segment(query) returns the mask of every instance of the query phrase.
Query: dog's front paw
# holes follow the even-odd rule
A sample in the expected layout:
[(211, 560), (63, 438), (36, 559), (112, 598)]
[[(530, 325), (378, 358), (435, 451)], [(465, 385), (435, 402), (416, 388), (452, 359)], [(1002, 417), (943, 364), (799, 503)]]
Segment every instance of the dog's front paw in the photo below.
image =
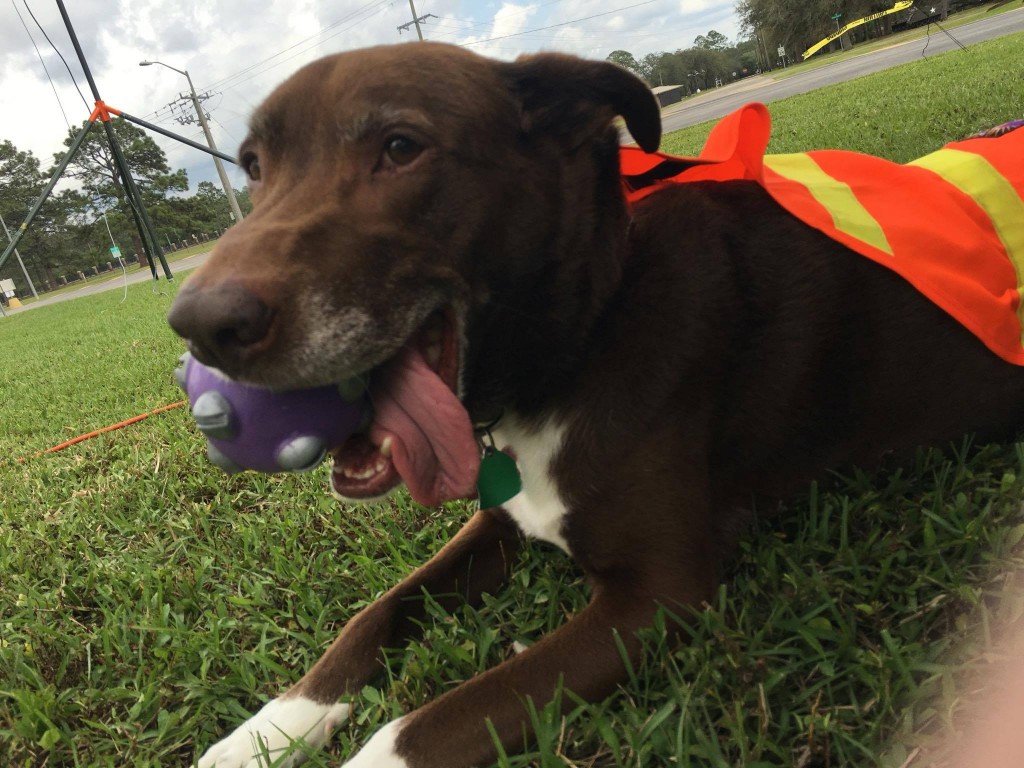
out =
[(261, 768), (273, 764), (277, 768), (287, 768), (303, 762), (306, 756), (298, 747), (282, 761), (274, 762), (283, 756), (293, 744), (304, 744), (317, 749), (327, 741), (336, 727), (349, 716), (350, 705), (341, 703), (330, 705), (320, 704), (302, 697), (274, 699), (225, 738), (210, 748), (198, 761), (198, 768)]

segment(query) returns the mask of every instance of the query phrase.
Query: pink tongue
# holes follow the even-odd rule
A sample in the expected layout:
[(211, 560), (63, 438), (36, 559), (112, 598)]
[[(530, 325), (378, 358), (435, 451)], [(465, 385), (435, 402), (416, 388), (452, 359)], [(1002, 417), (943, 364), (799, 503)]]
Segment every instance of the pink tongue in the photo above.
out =
[(381, 374), (371, 386), (371, 396), (375, 413), (369, 439), (378, 446), (388, 437), (392, 438), (392, 461), (414, 499), (423, 505), (434, 506), (449, 500), (475, 496), (480, 457), (469, 415), (452, 391), (428, 365), (417, 350), (407, 347)]

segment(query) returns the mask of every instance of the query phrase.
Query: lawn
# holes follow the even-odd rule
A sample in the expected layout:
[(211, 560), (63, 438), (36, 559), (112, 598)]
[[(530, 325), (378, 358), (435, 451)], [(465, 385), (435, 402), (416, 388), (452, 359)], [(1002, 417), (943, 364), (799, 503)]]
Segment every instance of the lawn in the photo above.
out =
[[(181, 766), (304, 672), (350, 616), (435, 551), (472, 512), (468, 504), (425, 509), (403, 497), (369, 508), (343, 508), (326, 496), (326, 467), (304, 476), (224, 475), (207, 464), (187, 410), (179, 408), (55, 453), (19, 461), (61, 441), (181, 399), (171, 373), (182, 347), (163, 321), (172, 297), (137, 284), (122, 304), (119, 290), (0, 319), (0, 638), (0, 762), (14, 766)], [(527, 755), (502, 758), (507, 766), (934, 766), (930, 744), (953, 726), (973, 671), (987, 665), (993, 626), (1020, 615), (1021, 594), (1007, 575), (1024, 564), (1024, 444), (977, 446), (966, 439), (945, 452), (923, 451), (903, 464), (848, 470), (824, 478), (750, 532), (712, 605), (692, 619), (689, 645), (676, 651), (665, 646), (667, 617), (645, 634), (649, 651), (624, 690), (602, 703), (538, 711), (538, 746)], [(774, 104), (776, 152), (826, 145), (859, 149), (905, 160), (980, 128), (1024, 115), (1023, 78), (1024, 36), (1017, 35)], [(379, 688), (366, 688), (357, 699), (357, 714), (313, 765), (337, 765), (381, 724), (510, 655), (513, 641), (533, 642), (586, 603), (587, 589), (565, 556), (537, 544), (522, 554), (510, 589), (450, 616), (433, 606), (423, 640), (393, 651)], [(697, 151), (707, 125), (667, 137), (671, 151)]]

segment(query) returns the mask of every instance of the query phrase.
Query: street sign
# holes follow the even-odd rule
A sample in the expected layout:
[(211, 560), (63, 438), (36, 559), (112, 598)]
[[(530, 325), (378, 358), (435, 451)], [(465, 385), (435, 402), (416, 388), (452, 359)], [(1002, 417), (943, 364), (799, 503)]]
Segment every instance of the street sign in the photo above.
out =
[(121, 255), (119, 247), (115, 246), (109, 248), (112, 257), (116, 259), (120, 259)]
[(837, 20), (841, 18), (843, 14), (839, 13), (837, 13), (830, 17), (834, 20)]
[(785, 50), (784, 46), (780, 45), (777, 50), (777, 53), (780, 58), (785, 56)]

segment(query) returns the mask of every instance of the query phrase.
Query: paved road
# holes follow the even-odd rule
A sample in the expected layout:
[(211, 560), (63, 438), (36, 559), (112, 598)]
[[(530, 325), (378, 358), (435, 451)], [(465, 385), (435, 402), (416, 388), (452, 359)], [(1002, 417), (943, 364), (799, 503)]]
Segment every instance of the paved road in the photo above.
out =
[[(923, 53), (928, 56), (955, 49), (957, 44), (936, 28), (930, 39), (923, 38), (841, 61), (776, 81), (768, 77), (752, 77), (740, 82), (702, 95), (685, 103), (682, 107), (665, 115), (663, 119), (664, 132), (719, 118), (753, 100), (768, 102), (811, 91), (824, 86), (852, 79), (921, 58)], [(967, 45), (1024, 30), (1024, 8), (954, 28), (951, 32), (962, 44)], [(62, 301), (122, 288), (124, 279), (119, 277), (85, 286), (78, 290), (46, 298), (18, 309), (6, 311), (11, 314)], [(174, 263), (171, 267), (175, 275), (182, 274), (202, 263), (209, 253), (202, 253)], [(150, 272), (136, 270), (128, 274), (129, 283), (140, 282), (151, 279)]]
[[(23, 306), (15, 309), (5, 308), (5, 312), (9, 315), (26, 311), (39, 307), (114, 290), (122, 290), (124, 286), (124, 276), (121, 272), (114, 277), (94, 282), (74, 290), (50, 296), (45, 296), (38, 301)], [(170, 264), (171, 273), (177, 278), (182, 276), (185, 272), (198, 266), (207, 258), (209, 252), (204, 252), (180, 260)], [(127, 278), (129, 284), (152, 281), (152, 274), (148, 268), (140, 269), (134, 265), (128, 269)], [(158, 273), (161, 277), (158, 286), (166, 286), (162, 270), (158, 269)]]
[[(941, 31), (934, 27), (930, 38), (923, 38), (847, 59), (776, 81), (768, 77), (752, 78), (700, 96), (685, 103), (684, 107), (663, 116), (663, 131), (668, 132), (721, 117), (751, 101), (770, 102), (817, 89), (824, 86), (849, 80), (905, 63), (956, 49), (957, 44)], [(1019, 9), (954, 28), (949, 32), (965, 46), (1024, 30), (1024, 9)]]

